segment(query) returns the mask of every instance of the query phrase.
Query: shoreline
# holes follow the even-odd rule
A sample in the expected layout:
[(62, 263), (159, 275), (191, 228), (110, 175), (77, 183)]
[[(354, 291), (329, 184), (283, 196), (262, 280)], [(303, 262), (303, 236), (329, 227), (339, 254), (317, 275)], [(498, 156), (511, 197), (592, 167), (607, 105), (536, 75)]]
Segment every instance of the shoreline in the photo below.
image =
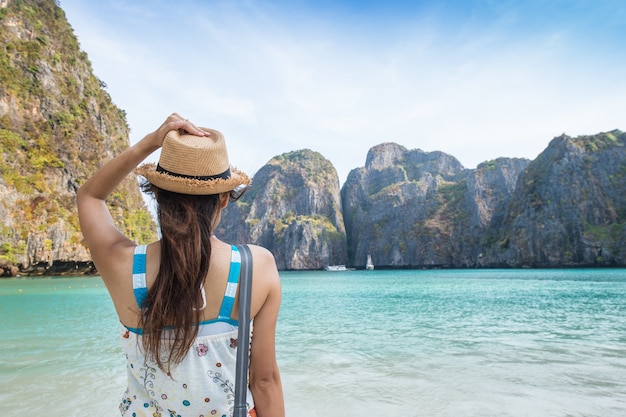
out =
[(5, 278), (34, 277), (55, 276), (83, 276), (98, 275), (97, 271), (92, 261), (57, 261), (52, 263), (43, 262), (24, 268), (11, 264), (0, 265), (0, 279)]
[[(51, 264), (43, 263), (23, 269), (12, 265), (0, 265), (0, 279), (23, 278), (50, 277), (60, 276), (63, 277), (74, 277), (97, 276), (98, 272), (92, 261), (73, 261), (69, 262), (56, 262)], [(406, 266), (379, 266), (374, 270), (381, 271), (402, 271), (412, 270), (416, 271), (425, 270), (456, 270), (460, 271), (473, 270), (539, 270), (544, 269), (548, 270), (565, 269), (619, 269), (626, 268), (626, 265), (611, 265), (583, 264), (579, 265), (561, 264), (562, 265), (513, 266), (506, 265), (488, 266), (471, 266), (463, 267), (436, 265)], [(285, 269), (278, 272), (325, 272), (324, 269)], [(344, 274), (356, 271), (368, 271), (364, 268), (350, 268), (343, 271), (330, 271), (337, 274)]]

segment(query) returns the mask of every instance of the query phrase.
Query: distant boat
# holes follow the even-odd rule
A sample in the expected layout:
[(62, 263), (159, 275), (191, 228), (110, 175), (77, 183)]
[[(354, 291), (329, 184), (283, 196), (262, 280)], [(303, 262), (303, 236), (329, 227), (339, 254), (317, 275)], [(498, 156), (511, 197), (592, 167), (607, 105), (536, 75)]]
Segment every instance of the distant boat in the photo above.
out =
[(353, 270), (353, 268), (348, 268), (344, 265), (329, 265), (324, 267), (324, 269), (327, 271), (346, 271)]
[(374, 265), (371, 258), (371, 255), (368, 254), (366, 266), (366, 270), (374, 270)]

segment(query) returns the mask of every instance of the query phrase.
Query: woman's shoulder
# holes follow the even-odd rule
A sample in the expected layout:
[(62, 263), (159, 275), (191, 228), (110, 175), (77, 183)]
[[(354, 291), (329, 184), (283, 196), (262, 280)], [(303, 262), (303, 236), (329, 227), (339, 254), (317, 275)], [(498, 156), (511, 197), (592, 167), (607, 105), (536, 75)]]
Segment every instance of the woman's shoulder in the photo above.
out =
[(250, 244), (246, 246), (248, 246), (253, 256), (253, 261), (255, 264), (259, 263), (265, 268), (272, 268), (276, 269), (276, 264), (275, 259), (271, 251), (270, 251), (264, 247)]
[(271, 259), (274, 259), (272, 252), (266, 248), (262, 246), (252, 244), (248, 244), (245, 246), (248, 246), (255, 257), (258, 256), (267, 257)]

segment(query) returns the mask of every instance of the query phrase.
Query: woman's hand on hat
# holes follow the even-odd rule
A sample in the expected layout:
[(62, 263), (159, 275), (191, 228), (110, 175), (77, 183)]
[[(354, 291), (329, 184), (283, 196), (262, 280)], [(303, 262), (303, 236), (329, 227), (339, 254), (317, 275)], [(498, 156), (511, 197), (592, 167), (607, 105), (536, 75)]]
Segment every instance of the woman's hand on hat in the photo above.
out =
[(210, 133), (202, 130), (195, 126), (193, 123), (176, 113), (172, 113), (166, 120), (154, 133), (153, 137), (157, 141), (156, 145), (160, 148), (167, 133), (173, 130), (183, 130), (190, 134), (198, 136), (210, 136)]

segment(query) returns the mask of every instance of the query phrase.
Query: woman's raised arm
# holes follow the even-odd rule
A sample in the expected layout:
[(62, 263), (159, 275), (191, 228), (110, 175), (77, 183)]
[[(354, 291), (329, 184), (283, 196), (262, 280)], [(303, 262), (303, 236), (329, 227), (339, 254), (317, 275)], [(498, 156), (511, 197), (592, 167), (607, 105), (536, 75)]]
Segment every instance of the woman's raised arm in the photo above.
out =
[(203, 136), (208, 135), (174, 112), (156, 131), (147, 135), (137, 143), (109, 161), (81, 186), (77, 193), (77, 201), (80, 226), (95, 265), (98, 270), (106, 266), (116, 255), (116, 249), (135, 245), (124, 234), (117, 229), (105, 203), (106, 199), (123, 179), (141, 162), (149, 155), (161, 147), (164, 138), (169, 130), (183, 129), (194, 135)]

